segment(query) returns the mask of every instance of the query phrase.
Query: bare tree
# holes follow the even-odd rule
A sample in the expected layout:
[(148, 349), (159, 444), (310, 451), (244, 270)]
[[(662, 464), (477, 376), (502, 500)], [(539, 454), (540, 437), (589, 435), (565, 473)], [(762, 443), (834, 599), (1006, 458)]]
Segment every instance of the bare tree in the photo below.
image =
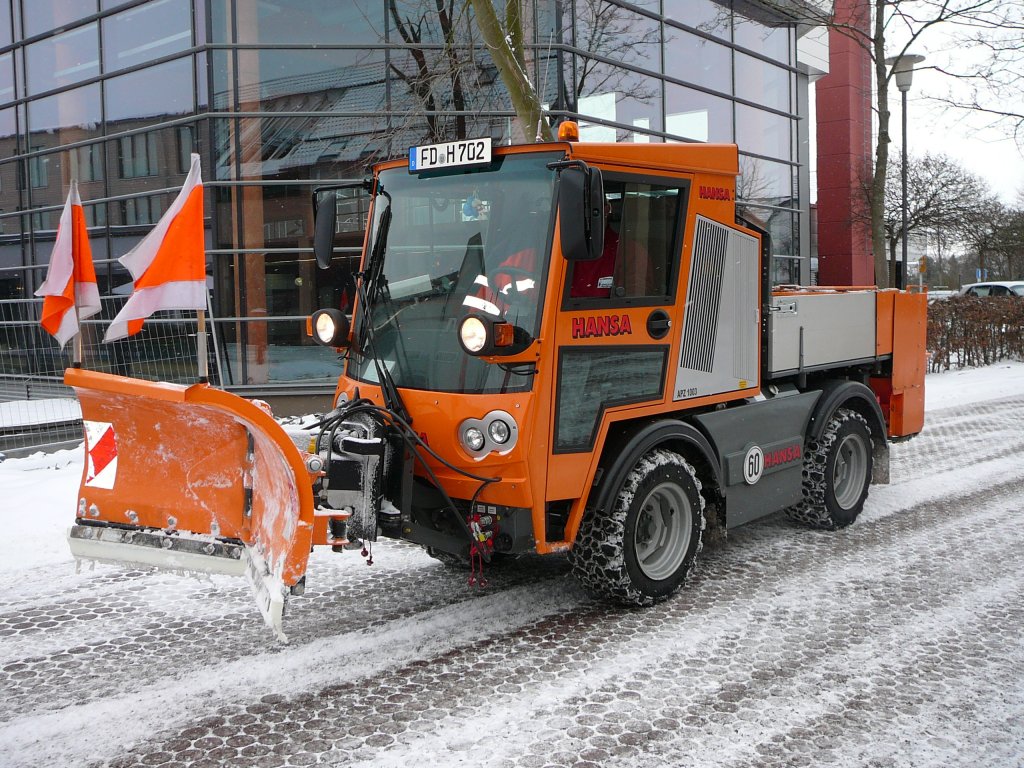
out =
[[(858, 0), (850, 13), (843, 16), (833, 14), (831, 10), (816, 10), (814, 4), (804, 3), (797, 21), (826, 27), (847, 37), (866, 52), (872, 62), (875, 90), (875, 112), (878, 123), (873, 165), (868, 174), (870, 193), (868, 197), (869, 214), (876, 283), (889, 286), (885, 216), (886, 185), (889, 174), (890, 112), (890, 96), (895, 77), (893, 69), (885, 60), (905, 55), (923, 45), (936, 28), (959, 30), (964, 45), (971, 41), (987, 50), (988, 57), (978, 73), (994, 69), (1014, 54), (1020, 56), (1021, 5), (1003, 0)], [(795, 4), (788, 0), (761, 0), (760, 4), (780, 14), (793, 16)], [(1024, 82), (1018, 77), (1009, 77), (1003, 88), (1020, 96), (1024, 89)], [(1017, 49), (1002, 40), (1017, 33)], [(1008, 119), (1013, 119), (1015, 110), (1008, 110)], [(970, 73), (964, 69), (961, 75), (967, 77)], [(958, 73), (951, 67), (948, 74)]]
[[(465, 51), (472, 51), (472, 26), (469, 21), (464, 0), (431, 0), (410, 6), (404, 3), (401, 8), (395, 0), (388, 0), (388, 11), (393, 24), (406, 45), (413, 66), (406, 70), (393, 56), (389, 65), (390, 71), (405, 83), (423, 107), (431, 141), (467, 138), (465, 71), (472, 64), (471, 56)], [(423, 46), (435, 40), (443, 42), (439, 51)], [(445, 107), (455, 112), (450, 121), (444, 117)]]
[[(952, 108), (968, 111), (984, 121), (981, 127), (1002, 129), (1024, 151), (1024, 24), (1024, 3), (1007, 1), (997, 13), (980, 14), (959, 28), (947, 50), (947, 60), (933, 63), (935, 69), (949, 76), (950, 86), (946, 94), (930, 96), (932, 100)], [(964, 55), (965, 50), (978, 55)]]
[[(926, 154), (922, 157), (912, 158), (908, 164), (907, 239), (924, 234), (943, 244), (973, 245), (979, 233), (991, 228), (994, 214), (1001, 208), (995, 196), (984, 181), (947, 156), (939, 154)], [(883, 224), (889, 262), (895, 265), (899, 246), (902, 242), (902, 190), (895, 185), (889, 185), (885, 192)], [(892, 159), (892, 172), (897, 176), (902, 173), (901, 159)], [(870, 186), (865, 192), (870, 195)]]
[[(575, 42), (578, 48), (605, 58), (628, 64), (640, 63), (643, 47), (660, 43), (657, 25), (647, 31), (637, 28), (638, 17), (625, 9), (602, 0), (577, 0)], [(642, 86), (638, 89), (630, 79), (632, 72), (597, 58), (583, 58), (578, 67), (574, 90), (574, 103), (568, 106), (575, 111), (580, 97), (599, 93), (618, 92), (628, 85), (632, 97), (645, 101), (656, 95), (651, 88)]]
[(976, 258), (978, 267), (987, 271), (989, 279), (1024, 279), (1024, 209), (1017, 207), (998, 206), (992, 212), (992, 216), (972, 235), (972, 253)]
[(522, 0), (506, 0), (504, 20), (499, 19), (491, 0), (469, 0), (473, 8), (477, 26), (511, 98), (512, 105), (521, 124), (525, 135), (530, 136), (530, 130), (534, 129), (536, 138), (543, 140), (551, 140), (551, 128), (542, 116), (542, 106), (538, 92), (530, 78), (527, 69), (522, 9)]

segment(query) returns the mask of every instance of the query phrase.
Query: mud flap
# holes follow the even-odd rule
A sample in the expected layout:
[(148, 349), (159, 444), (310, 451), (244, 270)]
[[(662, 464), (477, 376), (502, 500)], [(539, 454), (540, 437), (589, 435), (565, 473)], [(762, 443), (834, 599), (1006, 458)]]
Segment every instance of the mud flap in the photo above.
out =
[(178, 571), (229, 573), (247, 577), (265, 622), (284, 640), (282, 617), (287, 592), (304, 578), (312, 538), (314, 511), (312, 484), (302, 456), (286, 433), (265, 410), (247, 400), (203, 384), (188, 387), (151, 382), (71, 368), (64, 375), (81, 402), (85, 433), (86, 460), (78, 498), (77, 521), (68, 538), (73, 555), (80, 558), (155, 566)]

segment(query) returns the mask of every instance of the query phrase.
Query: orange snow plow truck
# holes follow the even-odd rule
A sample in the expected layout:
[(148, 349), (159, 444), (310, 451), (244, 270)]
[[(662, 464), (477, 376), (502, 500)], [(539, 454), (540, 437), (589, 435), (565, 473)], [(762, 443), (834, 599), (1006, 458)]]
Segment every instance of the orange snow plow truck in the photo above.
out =
[[(281, 637), (286, 597), (302, 593), (312, 546), (364, 550), (381, 536), (414, 542), (442, 561), (471, 569), (476, 578), (490, 563), (525, 553), (568, 553), (574, 574), (591, 590), (619, 603), (646, 605), (679, 589), (699, 550), (707, 523), (729, 529), (782, 510), (806, 525), (835, 530), (854, 522), (873, 482), (888, 482), (889, 441), (915, 435), (923, 428), (926, 295), (863, 287), (771, 287), (771, 238), (757, 222), (739, 216), (735, 199), (739, 156), (733, 144), (582, 144), (560, 136), (558, 142), (497, 148), (484, 138), (410, 148), (408, 158), (382, 163), (365, 183), (373, 202), (361, 262), (344, 279), (352, 293), (341, 306), (316, 311), (307, 326), (316, 341), (340, 352), (340, 374), (331, 409), (310, 432), (303, 451), (263, 407), (203, 383), (185, 387), (71, 369), (66, 378), (81, 400), (88, 455), (69, 543), (77, 557), (245, 575), (265, 618)], [(339, 187), (316, 190), (315, 253), (321, 268), (332, 264)]]

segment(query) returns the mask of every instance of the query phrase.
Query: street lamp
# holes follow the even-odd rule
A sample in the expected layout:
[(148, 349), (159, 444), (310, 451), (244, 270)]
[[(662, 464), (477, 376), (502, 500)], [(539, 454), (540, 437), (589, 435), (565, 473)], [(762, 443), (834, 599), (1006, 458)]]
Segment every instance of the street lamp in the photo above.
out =
[(902, 226), (901, 234), (902, 246), (902, 263), (893, 267), (896, 288), (903, 290), (906, 286), (906, 268), (908, 257), (908, 198), (907, 179), (908, 167), (907, 124), (907, 93), (911, 87), (915, 66), (924, 61), (925, 56), (905, 53), (900, 56), (886, 58), (886, 63), (892, 65), (897, 87), (901, 93), (902, 105)]

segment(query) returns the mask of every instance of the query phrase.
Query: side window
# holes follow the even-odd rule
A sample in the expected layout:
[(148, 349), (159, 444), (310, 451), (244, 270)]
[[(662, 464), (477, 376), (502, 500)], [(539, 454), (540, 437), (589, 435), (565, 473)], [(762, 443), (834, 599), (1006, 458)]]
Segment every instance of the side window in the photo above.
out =
[(601, 257), (593, 261), (572, 263), (568, 300), (591, 300), (601, 304), (649, 298), (656, 299), (670, 295), (677, 258), (677, 226), (681, 220), (680, 209), (685, 196), (684, 188), (653, 183), (605, 178), (605, 208), (606, 222), (604, 250)]
[(993, 285), (990, 290), (990, 296), (1010, 296), (1010, 290), (1004, 286), (997, 285)]

